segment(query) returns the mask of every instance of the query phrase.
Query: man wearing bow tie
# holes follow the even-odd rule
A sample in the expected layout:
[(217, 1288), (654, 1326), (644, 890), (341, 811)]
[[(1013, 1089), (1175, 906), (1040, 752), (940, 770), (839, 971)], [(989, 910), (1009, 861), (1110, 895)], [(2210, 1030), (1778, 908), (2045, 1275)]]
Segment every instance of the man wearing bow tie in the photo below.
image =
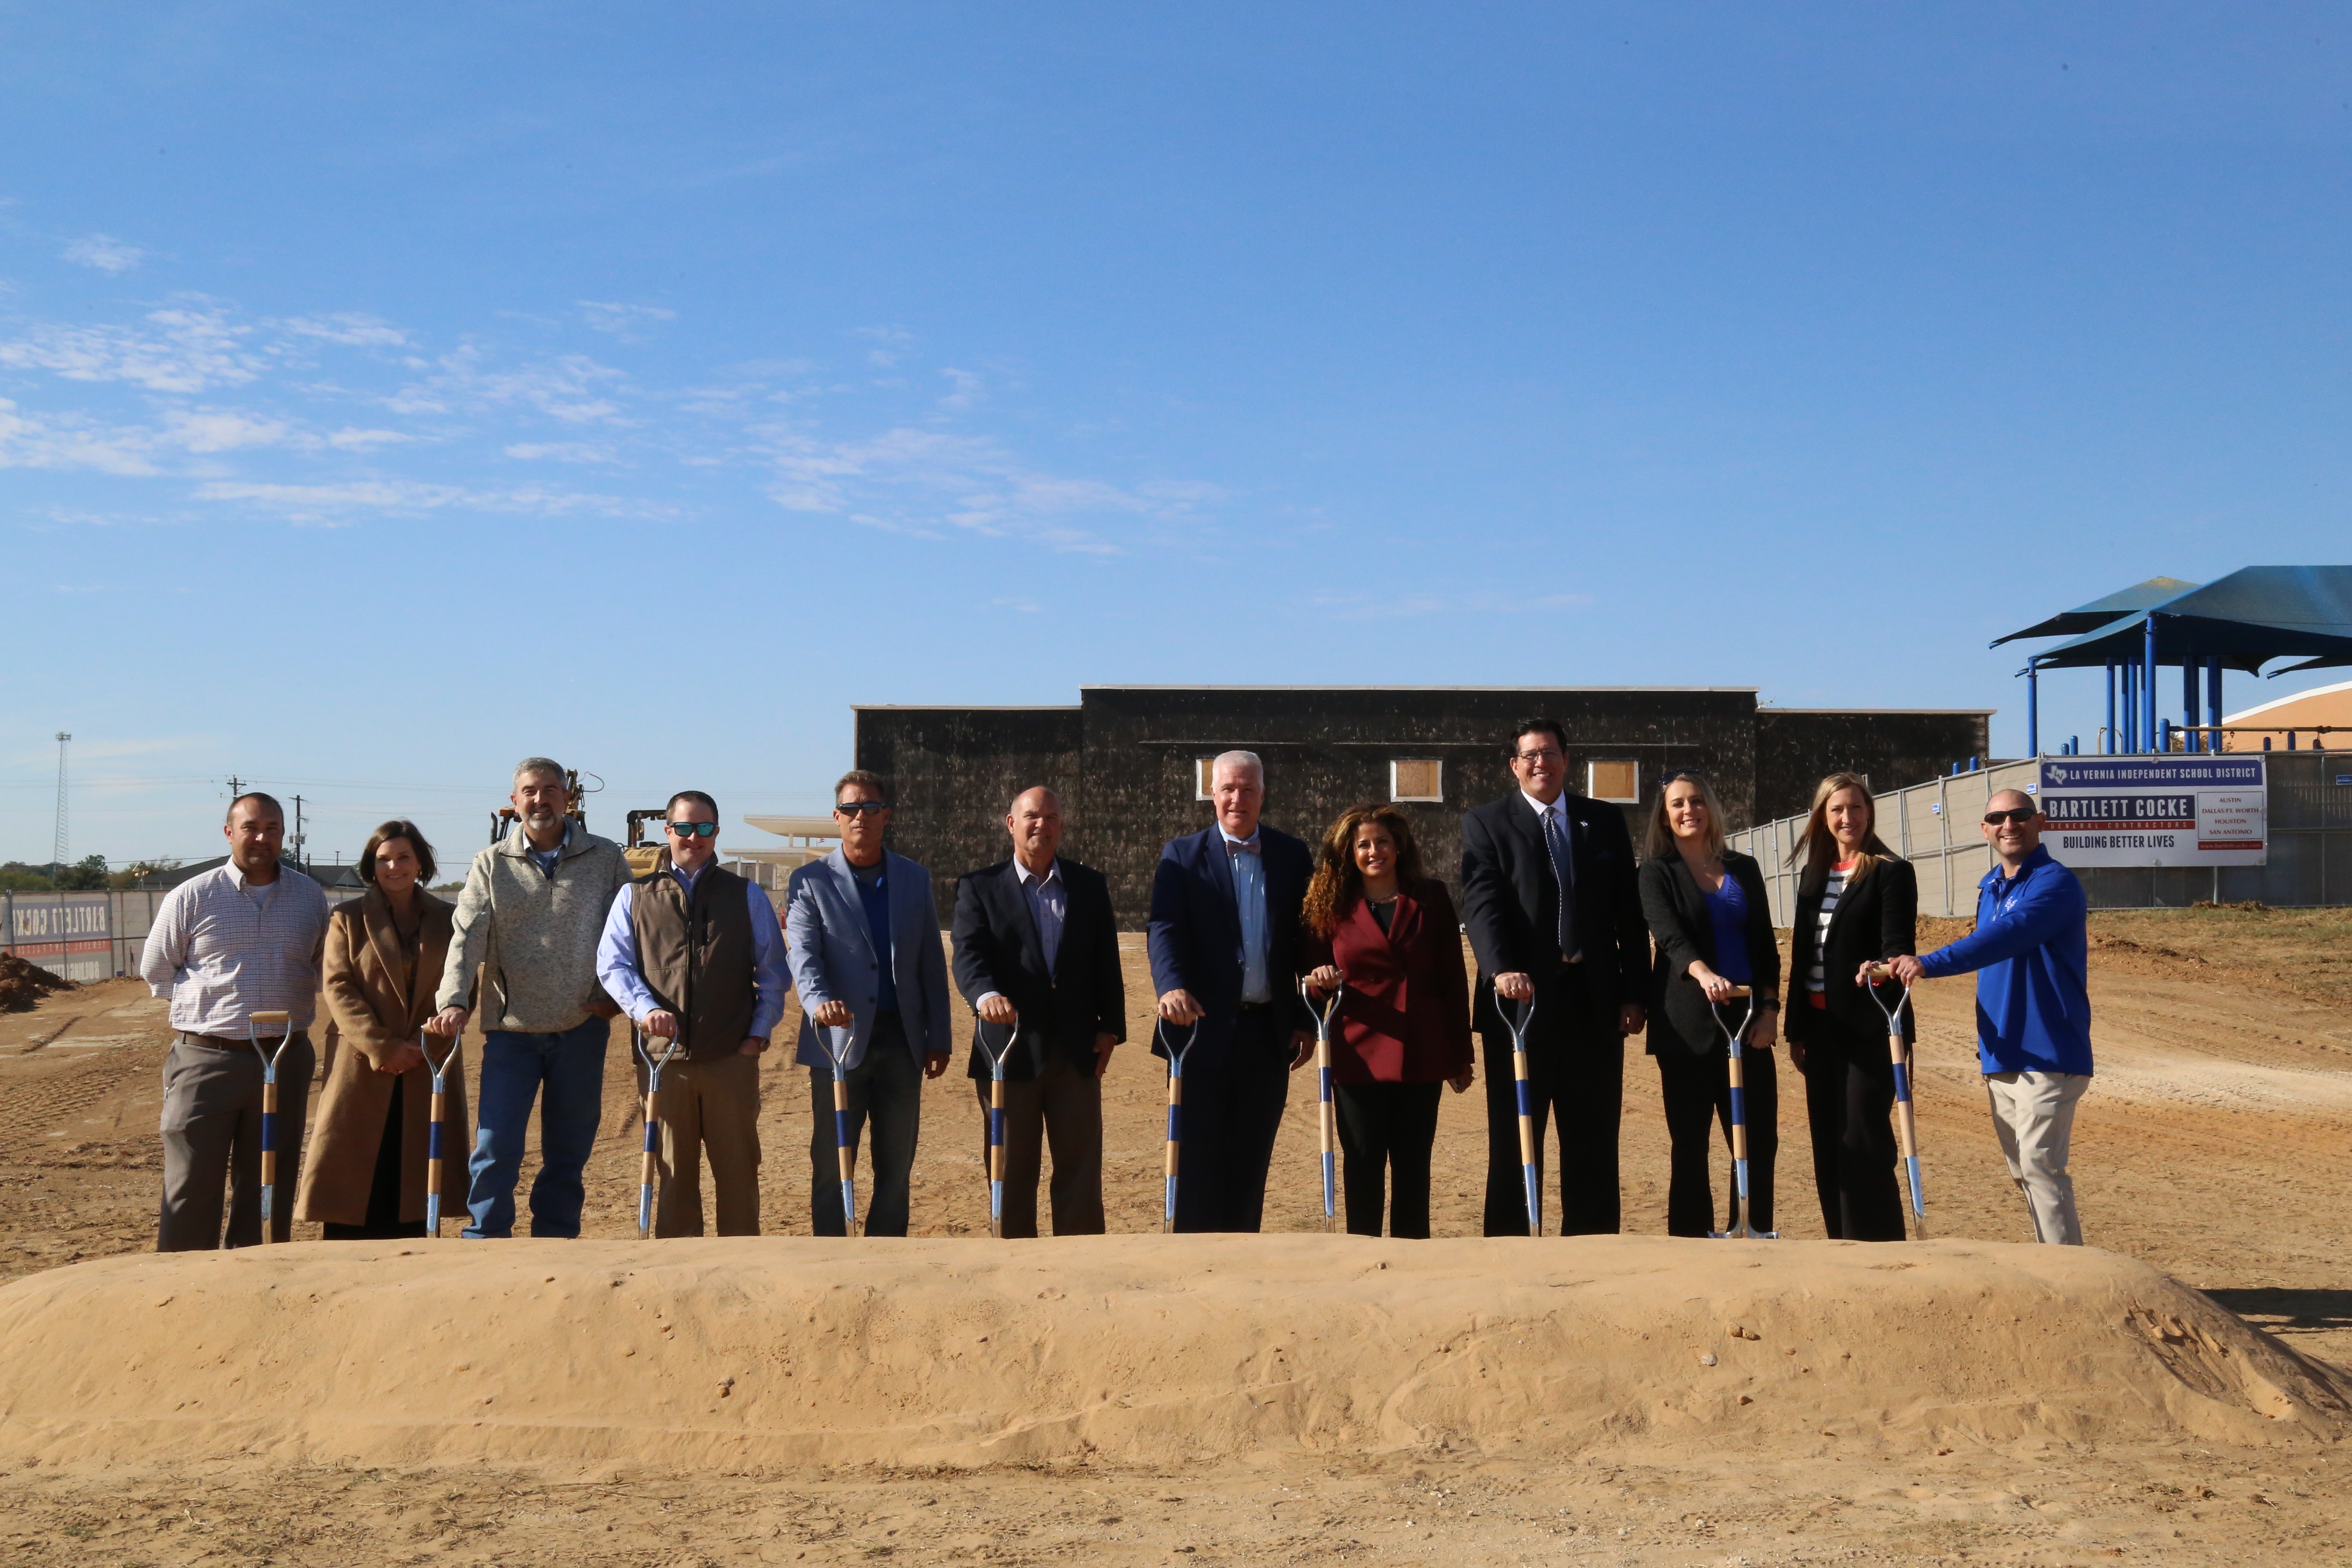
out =
[(1496, 1004), (1498, 994), (1518, 1018), (1532, 999), (1527, 1043), (1538, 1170), (1548, 1119), (1556, 1113), (1559, 1128), (1561, 1235), (1615, 1233), (1621, 1226), (1618, 1152), (1625, 1036), (1642, 1031), (1650, 954), (1628, 828), (1619, 808), (1569, 792), (1565, 732), (1558, 721), (1537, 717), (1518, 725), (1508, 754), (1518, 788), (1466, 814), (1463, 819), (1462, 908), (1480, 976), (1473, 1012), (1485, 1042), (1490, 1152), (1484, 1225), (1487, 1236), (1528, 1235), (1511, 1036)]
[[(1297, 991), (1301, 906), (1313, 868), (1307, 846), (1259, 822), (1265, 790), (1263, 763), (1252, 752), (1222, 753), (1212, 763), (1211, 793), (1216, 821), (1204, 831), (1167, 843), (1155, 874), (1149, 920), (1149, 951), (1163, 1031), (1182, 1044), (1193, 1027), (1200, 1032), (1186, 1058), (1177, 1230), (1258, 1232), (1271, 1155), (1286, 1104), (1289, 1072), (1312, 1052), (1311, 1021)], [(1154, 1054), (1168, 1054), (1156, 1037)]]

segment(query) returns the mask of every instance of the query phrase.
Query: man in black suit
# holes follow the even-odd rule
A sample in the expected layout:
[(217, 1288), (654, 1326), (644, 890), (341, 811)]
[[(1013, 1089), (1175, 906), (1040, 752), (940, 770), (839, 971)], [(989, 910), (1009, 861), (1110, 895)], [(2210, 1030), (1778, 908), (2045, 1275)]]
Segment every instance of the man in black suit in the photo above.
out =
[(1271, 1154), (1286, 1104), (1289, 1071), (1308, 1058), (1313, 1037), (1297, 989), (1300, 911), (1313, 864), (1307, 844), (1259, 823), (1265, 793), (1263, 763), (1253, 752), (1222, 753), (1212, 764), (1211, 792), (1216, 820), (1208, 829), (1168, 842), (1155, 873), (1147, 937), (1160, 1016), (1181, 1045), (1194, 1025), (1199, 1034), (1186, 1058), (1176, 1230), (1257, 1232), (1261, 1225)]
[[(1013, 858), (961, 878), (951, 932), (956, 982), (997, 1045), (1005, 1027), (1016, 1030), (1005, 1055), (1003, 1237), (1037, 1236), (1037, 1190), (1044, 1143), (1049, 1140), (1055, 1163), (1050, 1195), (1055, 1235), (1103, 1234), (1101, 1081), (1115, 1047), (1125, 1038), (1124, 995), (1115, 917), (1103, 875), (1057, 854), (1064, 822), (1055, 792), (1039, 786), (1016, 796), (1005, 820), (1013, 843)], [(992, 1086), (990, 1067), (976, 1037), (969, 1066), (982, 1110), (983, 1156)]]
[(1497, 994), (1518, 1009), (1536, 1002), (1527, 1045), (1539, 1171), (1547, 1118), (1557, 1112), (1560, 1137), (1561, 1234), (1615, 1233), (1621, 1226), (1618, 1152), (1625, 1037), (1642, 1030), (1649, 952), (1629, 834), (1620, 809), (1566, 791), (1566, 739), (1558, 721), (1536, 717), (1517, 726), (1509, 755), (1519, 788), (1465, 815), (1462, 870), (1465, 918), (1480, 972), (1475, 1010), (1484, 1042), (1490, 1145), (1484, 1229), (1487, 1236), (1528, 1234), (1510, 1036), (1496, 1005)]

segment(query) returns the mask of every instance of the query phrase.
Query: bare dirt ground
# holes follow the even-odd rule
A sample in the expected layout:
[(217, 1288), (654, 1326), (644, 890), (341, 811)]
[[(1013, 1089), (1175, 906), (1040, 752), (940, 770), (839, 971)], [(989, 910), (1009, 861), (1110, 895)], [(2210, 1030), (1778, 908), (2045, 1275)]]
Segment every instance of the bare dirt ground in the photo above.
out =
[[(2120, 1433), (1924, 1451), (1823, 1438), (1597, 1445), (1570, 1462), (1535, 1464), (1479, 1453), (1404, 1452), (1144, 1467), (693, 1473), (654, 1467), (596, 1475), (512, 1467), (365, 1470), (266, 1464), (243, 1455), (173, 1468), (28, 1468), (0, 1451), (0, 1545), (18, 1561), (207, 1562), (825, 1562), (905, 1554), (957, 1561), (1460, 1560), (1762, 1564), (1817, 1561), (2352, 1563), (2345, 1454), (2326, 1442), (2242, 1448)], [(2093, 994), (2100, 1074), (2078, 1122), (2074, 1166), (2090, 1242), (2156, 1264), (2309, 1357), (2352, 1368), (2352, 1284), (2342, 1261), (2339, 1217), (2352, 1202), (2352, 923), (2337, 913), (2224, 910), (2104, 913), (2094, 921)], [(0, 1020), (0, 1279), (152, 1247), (164, 1016), (133, 982), (63, 993)], [(1917, 1091), (1932, 1226), (1937, 1237), (2021, 1241), (2031, 1231), (1995, 1149), (1973, 1063), (1970, 987), (1949, 981), (1923, 989)], [(917, 1234), (971, 1237), (986, 1228), (980, 1121), (961, 1063), (929, 1091), (915, 1182)], [(1115, 1058), (1108, 1086), (1106, 1175), (1113, 1232), (1156, 1230), (1164, 1073), (1134, 1044)], [(808, 1080), (780, 1048), (765, 1066), (763, 1202), (770, 1235), (805, 1235), (810, 1177)], [(605, 1131), (590, 1171), (589, 1236), (632, 1237), (637, 1142), (624, 1033), (610, 1057)], [(1627, 1231), (1663, 1234), (1666, 1158), (1654, 1071), (1635, 1043), (1628, 1059), (1623, 1164)], [(1476, 1233), (1485, 1163), (1481, 1099), (1448, 1096), (1440, 1125), (1434, 1228), (1441, 1237)], [(1310, 1090), (1299, 1079), (1278, 1159), (1268, 1229), (1319, 1228)], [(1784, 1062), (1780, 1230), (1817, 1238), (1801, 1109)], [(1147, 1037), (1140, 950), (1129, 954), (1132, 1034)]]

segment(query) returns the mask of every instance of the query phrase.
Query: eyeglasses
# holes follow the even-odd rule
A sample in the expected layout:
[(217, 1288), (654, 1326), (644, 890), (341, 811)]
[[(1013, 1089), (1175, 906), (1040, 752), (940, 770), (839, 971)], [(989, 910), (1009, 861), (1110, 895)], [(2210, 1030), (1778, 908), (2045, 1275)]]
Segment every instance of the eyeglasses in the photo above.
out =
[(2038, 807), (2030, 806), (2004, 811), (1990, 811), (1982, 819), (1986, 826), (1998, 826), (2004, 822), (2021, 826), (2030, 823), (2040, 815)]
[(672, 821), (666, 825), (669, 833), (682, 838), (698, 837), (707, 838), (715, 837), (719, 826), (715, 822), (696, 822)]
[(1564, 752), (1555, 748), (1547, 747), (1541, 749), (1516, 753), (1515, 760), (1522, 762), (1558, 762), (1564, 759)]
[(870, 801), (854, 801), (836, 804), (835, 814), (855, 817), (860, 814), (880, 814), (890, 809), (888, 803)]

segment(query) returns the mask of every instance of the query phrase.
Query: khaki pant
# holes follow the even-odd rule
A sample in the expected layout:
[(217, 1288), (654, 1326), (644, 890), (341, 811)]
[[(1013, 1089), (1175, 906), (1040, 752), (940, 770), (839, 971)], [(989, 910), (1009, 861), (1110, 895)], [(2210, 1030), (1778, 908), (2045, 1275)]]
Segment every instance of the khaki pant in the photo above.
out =
[(1985, 1076), (1997, 1136), (2012, 1177), (2028, 1202), (2037, 1242), (2082, 1246), (2082, 1233), (2068, 1165), (2072, 1128), (2078, 1100), (2090, 1084), (2089, 1075), (2034, 1072), (2003, 1072)]
[[(1057, 1053), (1049, 1058), (1037, 1081), (1005, 1083), (1005, 1167), (1002, 1232), (1005, 1238), (1034, 1238), (1037, 1235), (1037, 1193), (1045, 1143), (1049, 1138), (1054, 1167), (1050, 1188), (1054, 1235), (1102, 1235), (1106, 1229), (1101, 1181), (1103, 1139), (1100, 1080)], [(980, 1106), (983, 1171), (987, 1161), (987, 1117), (992, 1087), (992, 1079), (974, 1079)]]
[[(700, 1185), (702, 1157), (708, 1152), (715, 1194), (717, 1233), (723, 1237), (761, 1235), (759, 1177), (761, 1152), (757, 1129), (760, 1102), (760, 1057), (735, 1055), (698, 1061), (674, 1058), (664, 1069), (656, 1106), (661, 1129), (656, 1152), (657, 1189), (654, 1234), (657, 1237), (699, 1237), (705, 1234)], [(641, 1060), (636, 1067), (641, 1107), (647, 1071)]]
[[(225, 1181), (228, 1188), (226, 1245), (234, 1248), (260, 1243), (261, 1133), (264, 1073), (260, 1057), (249, 1043), (182, 1034), (165, 1058), (161, 1126), (164, 1168), (157, 1247), (162, 1253), (222, 1247)], [(275, 1243), (289, 1239), (315, 1054), (305, 1032), (297, 1032), (284, 1047), (278, 1064), (278, 1105), (275, 1132), (276, 1172), (271, 1231)]]

